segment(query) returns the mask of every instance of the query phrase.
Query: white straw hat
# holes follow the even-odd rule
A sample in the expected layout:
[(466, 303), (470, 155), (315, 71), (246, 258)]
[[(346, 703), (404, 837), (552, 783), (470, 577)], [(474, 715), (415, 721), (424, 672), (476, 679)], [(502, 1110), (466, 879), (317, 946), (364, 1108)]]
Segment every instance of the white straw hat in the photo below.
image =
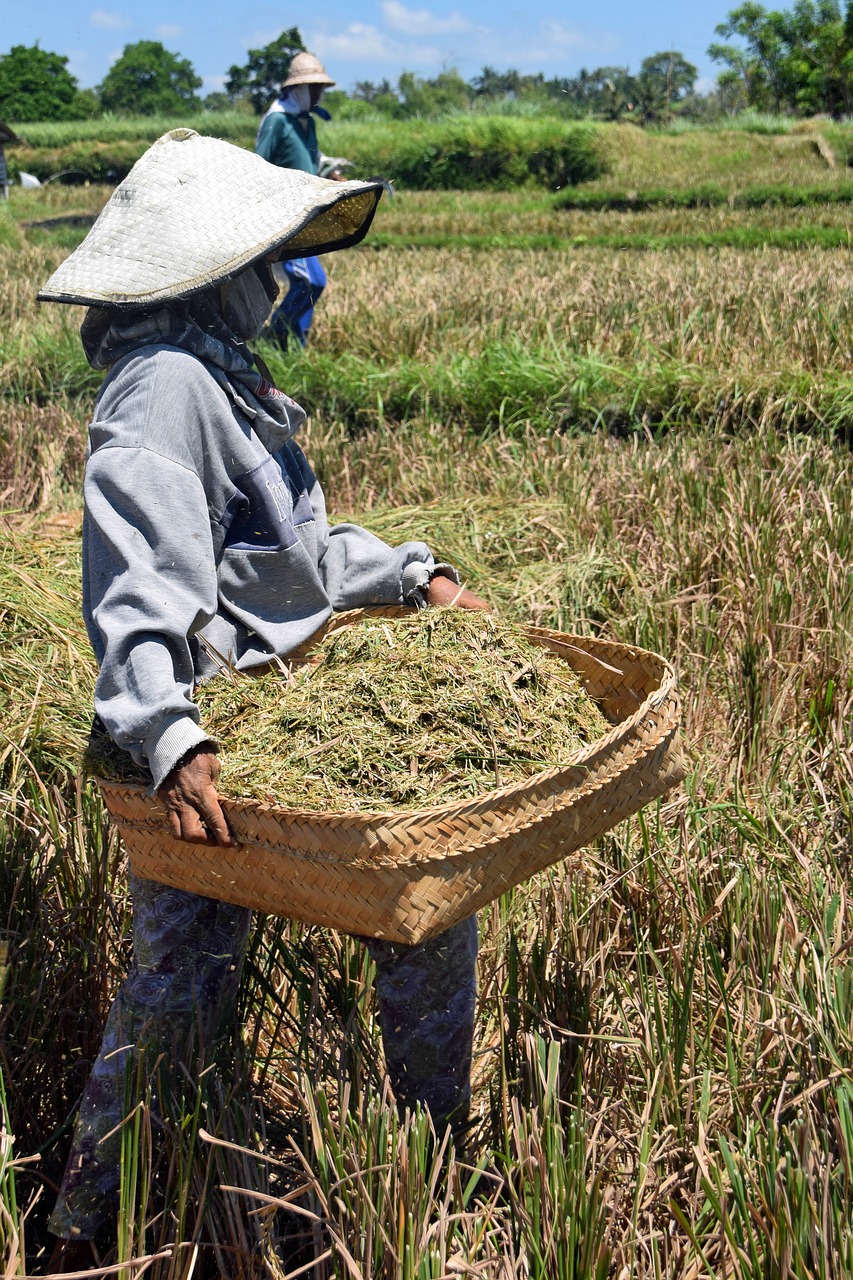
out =
[(312, 53), (302, 52), (295, 55), (290, 64), (287, 78), (282, 85), (282, 89), (303, 84), (316, 84), (328, 86), (335, 85), (335, 81), (329, 77), (320, 61)]
[(147, 150), (116, 190), (83, 242), (59, 267), (38, 294), (38, 300), (101, 306), (137, 306), (190, 296), (236, 274), (272, 251), (291, 259), (328, 252), (358, 243), (369, 229), (382, 189), (381, 183), (329, 181), (304, 172), (277, 167), (256, 154), (221, 140), (201, 136), (189, 129), (176, 129), (164, 135)]

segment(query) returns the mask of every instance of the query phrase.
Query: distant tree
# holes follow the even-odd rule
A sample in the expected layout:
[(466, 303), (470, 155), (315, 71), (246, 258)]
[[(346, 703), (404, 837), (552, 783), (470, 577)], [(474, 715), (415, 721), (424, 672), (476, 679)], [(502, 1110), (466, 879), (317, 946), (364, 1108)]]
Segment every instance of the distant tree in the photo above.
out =
[(616, 121), (633, 113), (636, 88), (635, 81), (627, 67), (607, 66), (594, 69), (591, 73), (581, 72), (586, 78), (585, 92), (591, 112), (604, 120)]
[(242, 66), (233, 65), (229, 69), (225, 90), (232, 102), (245, 98), (249, 100), (256, 114), (263, 114), (277, 95), (283, 82), (287, 77), (291, 61), (295, 54), (306, 49), (298, 28), (292, 27), (262, 48), (249, 50), (247, 63)]
[(254, 114), (250, 101), (246, 98), (233, 101), (225, 91), (213, 91), (205, 96), (202, 102), (203, 109), (214, 113), (229, 112), (244, 112), (249, 115)]
[(121, 56), (112, 66), (98, 90), (102, 105), (105, 109), (123, 114), (148, 115), (184, 115), (200, 108), (201, 103), (195, 92), (202, 84), (201, 78), (197, 76), (190, 62), (171, 53), (158, 41), (141, 41), (125, 47)]
[(67, 69), (68, 58), (34, 46), (17, 45), (0, 58), (0, 118), (17, 122), (75, 119), (84, 113), (76, 80)]
[(377, 84), (371, 81), (360, 81), (355, 84), (350, 95), (353, 99), (360, 100), (372, 105), (380, 99), (393, 99), (398, 102), (397, 95), (388, 80), (385, 79)]
[(592, 114), (595, 109), (595, 99), (594, 88), (597, 72), (589, 72), (586, 68), (581, 68), (576, 76), (559, 81), (553, 81), (554, 89), (574, 107), (578, 114), (582, 116)]
[(785, 111), (806, 115), (824, 111), (836, 116), (849, 113), (853, 107), (853, 3), (848, 0), (843, 12), (839, 0), (795, 0), (791, 10), (768, 10), (754, 0), (749, 0), (728, 13), (726, 21), (715, 29), (728, 43), (714, 42), (707, 51), (712, 58), (728, 65), (720, 80), (730, 87), (739, 78), (750, 106), (762, 110)]
[(490, 66), (484, 66), (480, 74), (472, 79), (471, 86), (476, 96), (498, 98), (517, 97), (521, 94), (526, 78), (517, 69), (509, 69), (503, 73)]
[(698, 75), (698, 69), (684, 59), (682, 54), (673, 50), (652, 55), (642, 61), (640, 71), (635, 79), (633, 88), (634, 112), (647, 124), (667, 118), (682, 100), (693, 91)]
[(398, 94), (401, 101), (400, 114), (404, 116), (435, 117), (466, 109), (470, 101), (470, 89), (455, 67), (442, 72), (432, 80), (423, 79), (410, 72), (403, 72), (398, 81)]
[(77, 91), (73, 105), (74, 119), (81, 119), (93, 118), (101, 114), (102, 110), (101, 104), (97, 94), (93, 89), (85, 89)]
[(653, 78), (665, 86), (668, 98), (675, 103), (693, 91), (698, 77), (698, 69), (686, 60), (680, 52), (672, 50), (655, 54), (642, 60), (639, 75)]

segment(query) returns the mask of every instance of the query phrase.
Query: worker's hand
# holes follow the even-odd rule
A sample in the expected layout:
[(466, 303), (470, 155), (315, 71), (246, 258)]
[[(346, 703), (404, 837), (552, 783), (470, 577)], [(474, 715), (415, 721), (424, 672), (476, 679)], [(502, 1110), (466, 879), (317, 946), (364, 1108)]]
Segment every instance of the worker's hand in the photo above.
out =
[(204, 744), (201, 744), (171, 771), (158, 789), (157, 794), (165, 808), (171, 833), (176, 838), (192, 843), (215, 844), (228, 847), (236, 845), (220, 805), (215, 785), (220, 772), (220, 763), (216, 753)]
[(488, 603), (475, 595), (467, 589), (456, 584), (450, 578), (437, 574), (430, 581), (426, 589), (426, 597), (428, 605), (435, 606), (454, 606), (470, 610), (483, 610), (488, 611), (492, 608)]

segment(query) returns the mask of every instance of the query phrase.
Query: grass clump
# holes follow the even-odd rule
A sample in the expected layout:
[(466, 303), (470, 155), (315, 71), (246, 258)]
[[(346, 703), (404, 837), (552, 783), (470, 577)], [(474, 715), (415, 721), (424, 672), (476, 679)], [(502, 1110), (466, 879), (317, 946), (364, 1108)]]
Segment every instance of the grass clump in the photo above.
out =
[[(354, 162), (353, 176), (387, 175), (409, 189), (509, 189), (520, 186), (558, 187), (598, 178), (606, 171), (593, 128), (554, 119), (526, 120), (479, 116), (432, 121), (416, 120), (377, 123), (343, 122), (329, 124), (324, 131), (323, 144), (333, 154), (345, 155)], [(44, 181), (60, 175), (69, 183), (119, 183), (150, 144), (176, 122), (121, 121), (100, 138), (79, 137), (82, 126), (53, 127), (35, 126), (27, 132), (29, 147), (8, 149), (9, 170), (14, 180), (22, 169)], [(202, 120), (180, 122), (252, 150), (257, 122), (250, 117), (229, 118), (208, 115)]]
[[(486, 614), (440, 608), (399, 618), (371, 617), (328, 635), (308, 663), (258, 677), (230, 674), (207, 681), (196, 693), (203, 726), (226, 747), (220, 786), (225, 794), (320, 811), (420, 808), (475, 796), (518, 781), (566, 760), (580, 748), (604, 735), (610, 727), (569, 664), (528, 640), (520, 628)], [(99, 740), (87, 753), (89, 768), (112, 777), (127, 777), (126, 756)]]
[(554, 200), (555, 208), (577, 210), (639, 211), (660, 208), (677, 208), (696, 209), (726, 207), (747, 209), (768, 208), (794, 208), (836, 204), (848, 204), (853, 198), (853, 182), (842, 181), (833, 186), (809, 184), (769, 183), (732, 190), (719, 183), (702, 183), (680, 189), (664, 186), (634, 190), (623, 189), (561, 192)]

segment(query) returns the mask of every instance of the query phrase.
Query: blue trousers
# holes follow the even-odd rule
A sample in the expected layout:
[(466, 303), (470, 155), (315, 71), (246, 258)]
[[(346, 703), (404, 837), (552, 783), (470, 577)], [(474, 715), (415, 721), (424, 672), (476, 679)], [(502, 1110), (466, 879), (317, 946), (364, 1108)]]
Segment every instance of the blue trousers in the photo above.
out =
[(302, 346), (306, 345), (313, 317), (313, 310), (327, 283), (326, 274), (317, 256), (284, 261), (280, 265), (288, 285), (288, 292), (271, 316), (269, 326), (283, 347), (287, 346), (288, 340), (293, 336)]

